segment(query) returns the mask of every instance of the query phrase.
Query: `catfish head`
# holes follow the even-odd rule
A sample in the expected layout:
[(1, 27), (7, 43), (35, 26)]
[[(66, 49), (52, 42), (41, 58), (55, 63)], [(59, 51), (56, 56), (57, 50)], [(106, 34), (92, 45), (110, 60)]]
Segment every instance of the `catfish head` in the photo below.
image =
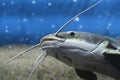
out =
[(91, 43), (86, 41), (85, 38), (81, 37), (85, 35), (80, 34), (82, 33), (71, 31), (67, 31), (69, 32), (63, 32), (59, 33), (56, 37), (55, 34), (51, 34), (47, 36), (44, 37), (41, 41), (41, 46), (44, 47), (48, 47), (46, 48), (45, 49), (47, 54), (48, 52), (48, 55), (52, 56), (59, 60), (64, 62), (65, 63), (69, 65), (74, 66), (74, 63), (78, 60), (82, 61), (83, 64), (85, 60), (86, 61), (85, 59), (84, 61), (84, 58), (88, 60), (89, 61), (91, 59), (95, 59), (96, 57), (96, 55), (94, 54), (92, 54), (92, 52), (97, 46), (97, 44)]

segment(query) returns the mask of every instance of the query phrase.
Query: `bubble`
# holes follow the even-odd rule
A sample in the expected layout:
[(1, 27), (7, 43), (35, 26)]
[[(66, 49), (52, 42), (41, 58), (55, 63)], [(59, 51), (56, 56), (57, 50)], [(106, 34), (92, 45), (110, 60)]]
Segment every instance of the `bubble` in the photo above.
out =
[(49, 6), (51, 6), (53, 4), (49, 2), (48, 5)]
[(98, 18), (102, 18), (102, 16), (100, 15), (98, 15)]
[(17, 22), (20, 22), (22, 20), (18, 19), (17, 18)]
[(81, 25), (77, 28), (82, 29), (83, 27), (83, 25)]
[(35, 13), (33, 11), (32, 16), (35, 16)]
[(112, 23), (108, 23), (108, 26), (112, 26)]
[(32, 2), (32, 4), (36, 4), (36, 1), (34, 0)]
[(100, 24), (101, 23), (100, 20), (97, 20), (97, 23)]
[(26, 37), (25, 40), (28, 41), (29, 39), (30, 38)]
[(77, 2), (77, 0), (73, 0), (73, 2)]
[(5, 33), (9, 33), (9, 30), (7, 29), (6, 28)]
[(8, 29), (8, 25), (6, 25), (5, 28)]
[(106, 29), (109, 30), (110, 28), (110, 26), (107, 26)]
[(6, 6), (6, 3), (4, 2), (3, 1), (2, 6)]
[(14, 3), (14, 1), (12, 1), (9, 3), (13, 5)]
[(40, 22), (44, 22), (44, 19), (40, 19)]
[(55, 25), (51, 25), (52, 28), (55, 28)]
[(23, 22), (27, 22), (28, 21), (27, 18), (23, 18)]
[(78, 22), (80, 19), (79, 17), (78, 17), (74, 20)]

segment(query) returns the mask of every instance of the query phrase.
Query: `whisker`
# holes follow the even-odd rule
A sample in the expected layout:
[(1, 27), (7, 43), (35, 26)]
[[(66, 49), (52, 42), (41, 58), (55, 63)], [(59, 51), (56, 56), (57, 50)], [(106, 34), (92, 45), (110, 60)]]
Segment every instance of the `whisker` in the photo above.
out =
[(39, 44), (36, 45), (31, 47), (22, 52), (21, 52), (17, 55), (13, 57), (7, 61), (7, 65), (9, 63), (18, 57), (22, 56), (23, 55), (29, 51), (41, 45)]
[(42, 52), (36, 59), (33, 64), (33, 68), (39, 60), (43, 55), (45, 52)]
[(100, 0), (96, 2), (96, 3), (89, 7), (84, 10), (76, 15), (68, 21), (62, 26), (60, 28), (55, 34), (56, 36), (68, 25), (74, 20), (82, 14), (93, 8), (102, 2), (104, 0)]
[[(39, 50), (41, 54), (37, 57), (33, 64), (34, 66), (35, 64), (38, 60), (45, 52), (46, 51), (42, 49), (53, 48), (55, 47), (53, 46), (47, 46), (39, 48), (36, 52), (39, 52)], [(41, 52), (41, 50), (42, 50), (42, 51)], [(44, 51), (44, 52), (43, 53), (43, 51)]]
[(54, 46), (45, 46), (40, 48), (36, 51), (38, 51), (43, 50), (49, 48), (54, 48)]
[[(9, 59), (6, 63), (7, 64), (14, 60), (15, 59), (23, 55), (29, 51), (41, 45), (39, 44), (36, 45), (31, 47), (22, 52), (21, 52), (17, 55)], [(46, 47), (41, 47), (40, 50), (47, 48), (52, 48), (54, 46), (44, 46)]]
[[(30, 79), (33, 73), (40, 63), (46, 58), (47, 54), (48, 53), (44, 53), (42, 56), (42, 58), (40, 57), (41, 55), (37, 57), (37, 60), (35, 65), (34, 65), (32, 70), (27, 80), (31, 80)], [(40, 60), (39, 61), (39, 59), (40, 59)]]
[[(47, 55), (47, 53), (46, 52), (42, 52), (36, 59), (33, 64), (32, 70), (30, 75), (29, 76), (28, 80), (30, 80), (30, 78), (35, 70), (39, 64), (43, 61), (42, 58), (44, 59)], [(54, 46), (46, 46), (44, 47), (43, 47), (39, 49), (38, 50), (38, 51), (43, 49), (46, 48), (52, 48)]]

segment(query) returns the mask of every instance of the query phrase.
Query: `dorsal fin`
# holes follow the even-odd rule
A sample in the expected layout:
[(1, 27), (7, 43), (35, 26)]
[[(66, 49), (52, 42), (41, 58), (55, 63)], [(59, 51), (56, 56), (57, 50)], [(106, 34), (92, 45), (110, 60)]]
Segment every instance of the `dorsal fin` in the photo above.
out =
[(104, 52), (106, 53), (103, 53), (105, 57), (105, 59), (111, 63), (117, 70), (119, 70), (120, 73), (120, 54), (116, 53), (117, 54), (112, 54), (108, 53)]

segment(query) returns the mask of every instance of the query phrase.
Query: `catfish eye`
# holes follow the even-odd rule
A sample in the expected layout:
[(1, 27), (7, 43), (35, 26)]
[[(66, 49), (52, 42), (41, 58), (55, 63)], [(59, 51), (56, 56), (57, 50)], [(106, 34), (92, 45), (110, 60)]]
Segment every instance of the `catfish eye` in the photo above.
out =
[(70, 36), (75, 36), (75, 32), (70, 32)]

